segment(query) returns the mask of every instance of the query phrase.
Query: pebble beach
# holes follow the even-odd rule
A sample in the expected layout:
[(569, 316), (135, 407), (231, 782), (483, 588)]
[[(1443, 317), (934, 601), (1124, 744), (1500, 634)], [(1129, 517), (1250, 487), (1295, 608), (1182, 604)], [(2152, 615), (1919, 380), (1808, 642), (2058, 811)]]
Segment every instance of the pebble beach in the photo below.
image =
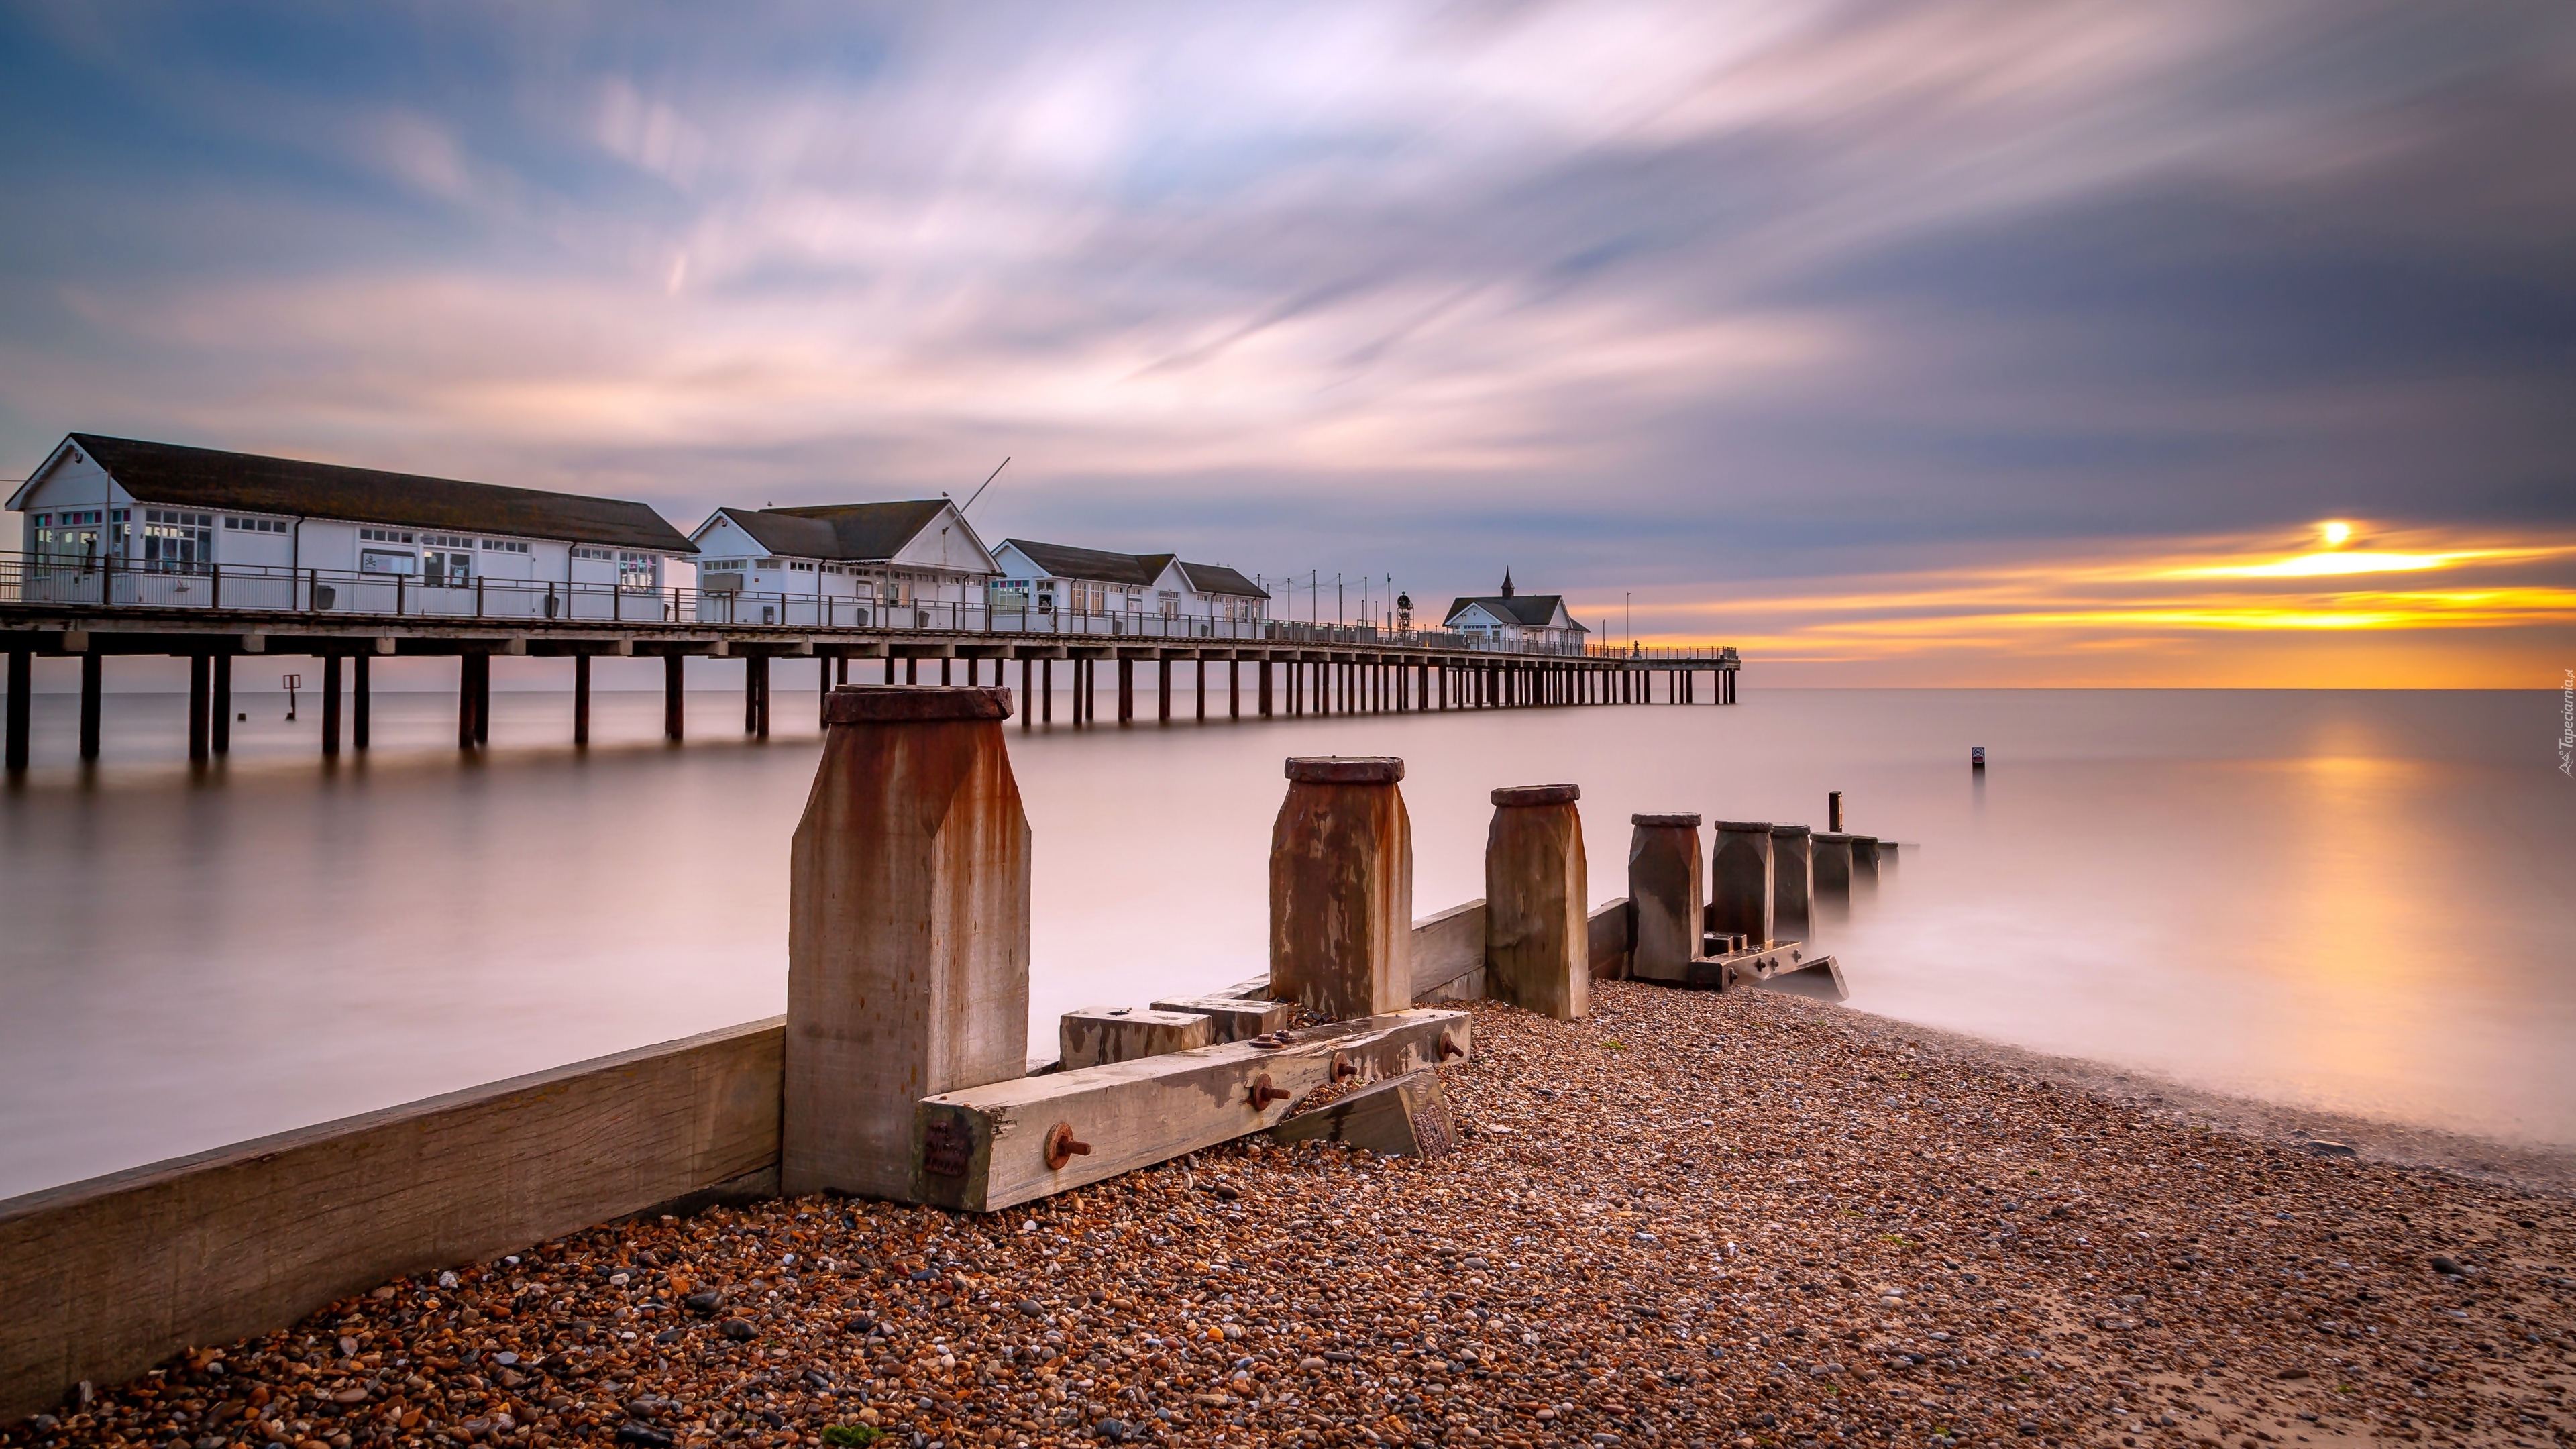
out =
[(2373, 1157), (2331, 1140), (2230, 1132), (1871, 1016), (1761, 992), (1689, 993), (1604, 981), (1583, 1023), (1476, 1002), (1475, 1057), (1442, 1070), (1460, 1146), (1432, 1160), (1248, 1140), (989, 1217), (818, 1197), (659, 1213), (377, 1287), (268, 1337), (195, 1349), (132, 1384), (90, 1386), (59, 1410), (0, 1430), (6, 1445), (330, 1449), (376, 1446), (932, 1446), (1127, 1443), (1825, 1446), (2011, 1444), (2228, 1449), (2397, 1442), (2530, 1448), (2569, 1443), (2576, 1216), (2557, 1192)]

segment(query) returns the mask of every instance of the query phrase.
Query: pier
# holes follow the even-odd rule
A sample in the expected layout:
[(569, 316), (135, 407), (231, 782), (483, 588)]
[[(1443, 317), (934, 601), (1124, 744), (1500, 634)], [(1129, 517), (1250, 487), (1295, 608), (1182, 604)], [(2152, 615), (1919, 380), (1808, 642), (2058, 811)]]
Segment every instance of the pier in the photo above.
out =
[(0, 647), (8, 657), (6, 769), (27, 768), (33, 659), (80, 659), (80, 759), (98, 759), (104, 670), (109, 657), (165, 656), (190, 660), (189, 756), (202, 762), (228, 753), (233, 669), (242, 658), (299, 657), (315, 659), (325, 758), (369, 748), (370, 664), (382, 658), (450, 657), (458, 661), (458, 748), (473, 751), (488, 741), (492, 657), (563, 658), (574, 697), (572, 744), (588, 744), (592, 659), (650, 657), (663, 660), (665, 738), (684, 738), (687, 662), (694, 658), (745, 661), (744, 734), (765, 738), (772, 714), (771, 660), (817, 660), (816, 711), (837, 683), (1017, 686), (1023, 729), (1054, 723), (1059, 665), (1070, 672), (1072, 725), (1099, 724), (1105, 701), (1115, 722), (1264, 719), (1589, 705), (1736, 703), (1740, 658), (1732, 647), (1541, 646), (1466, 632), (1149, 614), (1045, 612), (943, 603), (867, 615), (820, 596), (479, 579), (469, 588), (430, 588), (402, 577), (318, 569), (70, 567), (21, 555), (0, 555)]

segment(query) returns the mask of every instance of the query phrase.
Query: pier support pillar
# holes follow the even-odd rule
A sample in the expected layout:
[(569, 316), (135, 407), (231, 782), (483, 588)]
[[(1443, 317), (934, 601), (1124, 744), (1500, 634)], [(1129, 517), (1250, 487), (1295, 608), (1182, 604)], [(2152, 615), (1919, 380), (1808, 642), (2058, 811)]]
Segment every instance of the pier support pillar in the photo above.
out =
[(678, 654), (664, 655), (664, 681), (665, 687), (664, 730), (666, 741), (677, 743), (684, 737), (684, 657)]
[(770, 658), (765, 655), (752, 655), (745, 658), (745, 733), (759, 739), (768, 739), (770, 720)]
[[(584, 747), (589, 743), (592, 676), (591, 655), (581, 654), (574, 657), (574, 710), (572, 742), (576, 747)], [(362, 658), (360, 665), (363, 677), (365, 662)]]
[(1240, 718), (1241, 693), (1240, 661), (1238, 657), (1228, 659), (1227, 696), (1228, 719), (1233, 720)]
[(1269, 658), (1265, 657), (1259, 661), (1257, 685), (1259, 716), (1264, 719), (1273, 718), (1273, 664)]
[(188, 758), (197, 764), (206, 761), (210, 756), (211, 692), (211, 657), (203, 653), (189, 655), (189, 680)]
[(1024, 655), (1020, 661), (1022, 665), (1022, 677), (1020, 683), (1019, 712), (1024, 732), (1032, 728), (1036, 712), (1032, 706), (1033, 694), (1032, 686), (1036, 662)]
[(1706, 917), (1699, 814), (1634, 814), (1627, 880), (1632, 915), (1631, 976), (1647, 980), (1685, 981), (1690, 961), (1701, 954)]
[(1490, 995), (1560, 1020), (1578, 1020), (1588, 1014), (1590, 980), (1587, 871), (1578, 809), (1579, 787), (1571, 783), (1495, 789), (1485, 862), (1486, 897), (1485, 980)]
[(1399, 788), (1404, 762), (1392, 757), (1291, 758), (1285, 763), (1289, 787), (1274, 826), (1270, 867), (1270, 955), (1272, 996), (1298, 1002), (1335, 1021), (1403, 1010), (1411, 1001), (1412, 855), (1409, 818)]
[(1172, 661), (1166, 656), (1157, 659), (1157, 695), (1158, 723), (1168, 723), (1171, 717), (1171, 690)]
[(1743, 935), (1757, 948), (1774, 939), (1773, 902), (1774, 863), (1772, 828), (1769, 823), (1718, 821), (1710, 865), (1708, 930)]
[(1053, 691), (1052, 682), (1052, 658), (1040, 662), (1040, 680), (1039, 703), (1044, 721), (1051, 724), (1052, 720)]
[(15, 649), (8, 652), (5, 751), (5, 763), (0, 765), (9, 774), (22, 774), (29, 768), (31, 725), (32, 651)]
[(356, 752), (364, 752), (369, 749), (371, 741), (371, 659), (367, 654), (353, 656), (351, 688), (351, 745)]
[(1772, 829), (1773, 866), (1773, 925), (1778, 939), (1812, 940), (1814, 892), (1813, 843), (1808, 826), (1775, 824)]
[(1002, 689), (893, 690), (860, 686), (836, 690), (827, 710), (823, 759), (792, 845), (788, 988), (780, 1185), (788, 1197), (827, 1191), (915, 1201), (916, 1107), (923, 1097), (1022, 1077), (1027, 1050), (1032, 838), (1003, 741), (1009, 698)]
[(85, 652), (81, 657), (79, 733), (79, 755), (83, 762), (95, 762), (100, 756), (102, 673), (102, 657), (94, 652)]
[(343, 714), (343, 658), (334, 652), (323, 657), (322, 683), (323, 707), (321, 753), (327, 759), (340, 755)]

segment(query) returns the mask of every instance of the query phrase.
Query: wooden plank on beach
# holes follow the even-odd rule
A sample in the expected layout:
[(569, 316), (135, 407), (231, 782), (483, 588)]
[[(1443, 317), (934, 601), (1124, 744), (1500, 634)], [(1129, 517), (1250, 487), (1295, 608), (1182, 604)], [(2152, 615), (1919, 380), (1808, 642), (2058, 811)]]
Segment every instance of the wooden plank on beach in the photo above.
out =
[(1433, 996), (1473, 973), (1480, 975), (1474, 995), (1481, 996), (1481, 974), (1484, 963), (1486, 901), (1481, 897), (1412, 923), (1412, 992), (1417, 1001)]
[(1334, 1079), (1337, 1062), (1347, 1069), (1343, 1085), (1363, 1085), (1441, 1063), (1444, 1037), (1458, 1055), (1472, 1050), (1472, 1021), (1465, 1012), (1416, 1008), (1297, 1031), (1282, 1047), (1232, 1043), (976, 1087), (923, 1099), (915, 1132), (914, 1201), (972, 1211), (992, 1211), (1101, 1180), (1274, 1126), (1298, 1100)]
[(77, 1382), (120, 1383), (185, 1347), (221, 1343), (286, 1325), (334, 1300), (406, 1275), (485, 1258), (710, 1189), (754, 1197), (776, 1193), (784, 1018), (772, 1018), (196, 1154), (0, 1202), (0, 1423), (51, 1407)]
[(1605, 903), (1590, 913), (1587, 919), (1588, 964), (1592, 976), (1616, 979), (1624, 978), (1628, 973), (1628, 959), (1631, 948), (1632, 925), (1628, 897), (1622, 896)]

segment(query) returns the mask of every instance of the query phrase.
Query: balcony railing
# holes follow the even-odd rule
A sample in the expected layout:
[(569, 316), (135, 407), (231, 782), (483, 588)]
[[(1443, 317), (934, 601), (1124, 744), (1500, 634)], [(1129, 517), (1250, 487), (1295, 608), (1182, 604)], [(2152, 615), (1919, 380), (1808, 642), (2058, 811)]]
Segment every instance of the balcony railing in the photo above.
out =
[(816, 593), (763, 593), (600, 583), (487, 578), (430, 582), (418, 576), (333, 569), (0, 554), (0, 603), (318, 614), (389, 618), (555, 621), (887, 632), (962, 633), (1109, 641), (1191, 641), (1427, 650), (1593, 659), (1709, 659), (1719, 651), (1663, 648), (1642, 651), (1587, 645), (1580, 635), (1502, 638), (1480, 633), (1140, 612), (1075, 613), (951, 601), (900, 602)]

